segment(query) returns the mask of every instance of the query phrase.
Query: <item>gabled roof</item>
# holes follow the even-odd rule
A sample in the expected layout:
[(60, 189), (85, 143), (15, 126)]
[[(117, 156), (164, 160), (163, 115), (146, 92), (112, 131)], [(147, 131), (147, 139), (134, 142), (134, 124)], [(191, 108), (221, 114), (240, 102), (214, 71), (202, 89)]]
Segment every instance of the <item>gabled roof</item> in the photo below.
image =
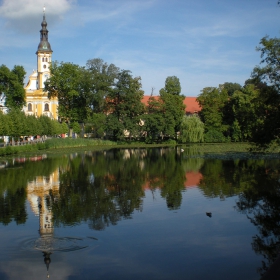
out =
[[(183, 102), (186, 106), (185, 112), (187, 113), (185, 114), (190, 114), (199, 113), (197, 112), (201, 111), (201, 106), (200, 108), (198, 101), (197, 103), (196, 97), (185, 97), (185, 98)], [(146, 106), (148, 106), (148, 101), (151, 96), (143, 96), (142, 103)], [(152, 96), (157, 100), (160, 97), (158, 96)]]

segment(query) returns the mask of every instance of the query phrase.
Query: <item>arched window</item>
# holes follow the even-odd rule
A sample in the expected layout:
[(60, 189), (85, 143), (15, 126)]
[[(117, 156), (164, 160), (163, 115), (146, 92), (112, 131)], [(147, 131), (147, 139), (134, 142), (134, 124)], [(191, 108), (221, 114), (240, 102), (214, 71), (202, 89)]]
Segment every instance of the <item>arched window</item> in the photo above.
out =
[(28, 111), (32, 111), (32, 104), (30, 103), (28, 103)]
[(44, 111), (49, 111), (49, 105), (50, 104), (46, 103), (45, 102)]

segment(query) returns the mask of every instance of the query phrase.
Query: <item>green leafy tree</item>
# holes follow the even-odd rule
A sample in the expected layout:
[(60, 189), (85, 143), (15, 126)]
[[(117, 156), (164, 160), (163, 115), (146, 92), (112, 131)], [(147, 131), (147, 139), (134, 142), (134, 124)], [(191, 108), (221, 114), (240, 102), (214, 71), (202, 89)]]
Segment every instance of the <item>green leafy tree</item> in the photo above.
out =
[(183, 104), (184, 96), (180, 95), (181, 91), (180, 80), (175, 76), (167, 77), (165, 83), (165, 87), (160, 90), (160, 99), (162, 103), (162, 112), (164, 116), (165, 122), (165, 126), (163, 132), (164, 136), (173, 137), (177, 138), (177, 134), (179, 131), (183, 116), (185, 113), (185, 105)]
[(23, 87), (24, 83), (24, 80), (26, 73), (23, 67), (15, 65), (13, 69), (10, 72), (10, 69), (4, 65), (0, 65), (0, 93), (4, 93), (6, 97), (5, 104), (9, 109), (22, 109), (22, 108), (25, 104), (25, 91)]
[(79, 133), (81, 132), (81, 128), (78, 122), (73, 122), (71, 125), (74, 133), (80, 134)]
[(203, 142), (204, 138), (204, 124), (197, 115), (194, 115), (190, 116), (184, 116), (181, 125), (179, 140), (182, 143), (192, 143)]
[(93, 114), (86, 122), (86, 132), (89, 133), (93, 133), (96, 137), (101, 138), (104, 136), (106, 127), (106, 115), (103, 113), (93, 113)]
[(260, 91), (259, 102), (260, 105), (258, 111), (259, 120), (257, 129), (253, 133), (253, 138), (254, 142), (261, 146), (266, 146), (273, 142), (279, 143), (280, 131), (280, 92), (280, 38), (269, 38), (267, 36), (261, 39), (259, 48), (258, 46), (256, 50), (261, 52), (261, 61), (259, 66), (255, 67), (251, 76), (253, 78), (245, 82), (248, 83), (252, 83)]
[(264, 64), (264, 67), (256, 66), (253, 71), (252, 76), (254, 78), (258, 78), (262, 81), (273, 87), (280, 93), (280, 70), (279, 72), (280, 66), (280, 38), (270, 38), (267, 36), (262, 38), (260, 42), (260, 46), (256, 50), (261, 52), (261, 60), (260, 64)]
[(70, 123), (75, 121), (84, 120), (87, 118), (88, 111), (87, 96), (89, 89), (85, 81), (87, 81), (87, 71), (83, 68), (77, 65), (70, 63), (60, 63), (55, 62), (50, 68), (51, 72), (51, 76), (45, 83), (45, 89), (48, 93), (49, 98), (53, 97), (57, 97), (59, 105), (58, 108), (58, 114), (61, 119)]
[(160, 136), (161, 136), (165, 126), (165, 121), (164, 117), (162, 113), (162, 102), (158, 99), (154, 98), (156, 97), (151, 96), (148, 101), (147, 112), (148, 113), (143, 116), (144, 124), (143, 130), (146, 132), (146, 142), (148, 143), (152, 143), (157, 141)]
[(114, 89), (109, 94), (107, 98), (106, 105), (106, 112), (108, 113), (106, 123), (106, 130), (112, 133), (112, 135), (115, 140), (120, 140), (125, 138), (125, 134), (130, 138), (139, 136), (141, 129), (140, 125), (142, 117), (144, 113), (144, 106), (141, 101), (143, 97), (144, 93), (141, 89), (141, 80), (139, 77), (133, 78), (130, 73), (130, 71), (124, 70), (118, 74), (117, 82)]
[(222, 85), (218, 88), (212, 87), (207, 87), (203, 89), (201, 93), (198, 97), (197, 100), (202, 109), (200, 113), (201, 120), (205, 123), (205, 141), (210, 142), (216, 142), (225, 141), (224, 132), (229, 128), (224, 122), (224, 117), (223, 110), (226, 103), (228, 99), (228, 94), (226, 89)]
[(181, 87), (179, 78), (175, 76), (170, 76), (166, 78), (165, 82), (165, 86), (164, 90), (168, 93), (174, 95), (180, 95), (181, 91)]
[(24, 134), (22, 135), (42, 135), (43, 133), (43, 127), (40, 121), (33, 115), (29, 116), (26, 116), (26, 129)]
[(27, 129), (26, 117), (24, 113), (18, 109), (12, 109), (8, 114), (10, 119), (11, 125), (9, 136), (16, 137), (18, 137), (26, 135)]
[(1, 112), (0, 110), (0, 135), (2, 136), (6, 136), (10, 135), (11, 123), (11, 121), (8, 115), (7, 114), (3, 114), (2, 110)]
[(92, 110), (92, 113), (99, 113), (104, 112), (105, 101), (107, 96), (112, 89), (114, 82), (117, 77), (119, 72), (120, 72), (119, 68), (112, 64), (109, 65), (99, 58), (94, 58), (96, 59), (91, 59), (87, 61), (86, 66), (87, 71), (88, 69), (89, 76), (88, 74), (89, 81), (90, 93), (88, 97), (88, 101), (89, 105)]
[[(247, 141), (252, 139), (252, 135), (258, 125), (259, 105), (258, 107), (259, 94), (259, 90), (255, 89), (254, 85), (247, 85), (241, 91), (239, 90), (235, 91), (232, 97), (232, 103), (235, 121), (235, 140), (239, 139), (239, 140), (243, 141)], [(239, 137), (236, 136), (239, 134)]]

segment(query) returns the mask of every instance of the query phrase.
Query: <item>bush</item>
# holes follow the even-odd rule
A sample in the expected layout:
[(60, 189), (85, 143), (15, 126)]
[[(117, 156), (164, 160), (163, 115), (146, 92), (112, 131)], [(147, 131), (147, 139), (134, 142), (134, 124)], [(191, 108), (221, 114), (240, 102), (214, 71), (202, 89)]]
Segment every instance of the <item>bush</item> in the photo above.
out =
[(228, 139), (224, 136), (222, 132), (215, 130), (210, 130), (206, 132), (204, 136), (204, 142), (209, 143), (221, 143), (228, 142)]

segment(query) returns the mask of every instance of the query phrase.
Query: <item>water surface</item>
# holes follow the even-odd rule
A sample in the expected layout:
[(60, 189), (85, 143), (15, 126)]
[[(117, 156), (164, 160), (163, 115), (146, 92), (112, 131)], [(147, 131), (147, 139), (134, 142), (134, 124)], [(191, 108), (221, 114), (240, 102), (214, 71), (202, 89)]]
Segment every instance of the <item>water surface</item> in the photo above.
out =
[(209, 157), (187, 148), (183, 151), (173, 148), (158, 148), (154, 149), (117, 149), (101, 152), (93, 152), (75, 153), (57, 157), (38, 156), (30, 158), (19, 157), (1, 163), (0, 176), (0, 279), (103, 279), (259, 279), (261, 275), (277, 257), (279, 238), (279, 171), (280, 161), (276, 158), (259, 158), (242, 155), (228, 155), (220, 157)]

